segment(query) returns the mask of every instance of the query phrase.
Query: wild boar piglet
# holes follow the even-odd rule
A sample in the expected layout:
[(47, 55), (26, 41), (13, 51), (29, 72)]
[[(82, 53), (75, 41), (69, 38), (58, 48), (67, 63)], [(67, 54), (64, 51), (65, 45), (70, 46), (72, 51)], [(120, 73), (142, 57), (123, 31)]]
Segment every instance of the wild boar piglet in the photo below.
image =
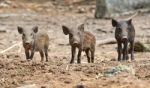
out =
[(44, 59), (44, 55), (45, 53), (46, 61), (48, 61), (48, 53), (49, 41), (49, 37), (47, 33), (43, 32), (38, 32), (38, 27), (36, 26), (31, 29), (25, 29), (21, 27), (18, 26), (18, 31), (21, 35), (22, 33), (22, 41), (25, 52), (26, 58), (28, 60), (32, 60), (35, 51), (39, 51), (41, 57), (41, 61), (45, 60)]
[[(128, 60), (129, 59), (128, 54), (128, 43), (130, 43), (131, 47), (131, 60), (134, 60), (134, 43), (135, 35), (135, 31), (134, 27), (132, 23), (132, 19), (130, 19), (126, 21), (118, 21), (114, 19), (112, 19), (112, 26), (115, 27), (115, 37), (117, 41), (118, 47), (118, 61), (124, 60)], [(123, 59), (121, 58), (122, 54), (123, 52)], [(124, 46), (122, 49), (122, 45)]]
[[(63, 31), (63, 32), (65, 35), (69, 35), (69, 42), (71, 46), (71, 52), (72, 54), (70, 63), (74, 63), (74, 58), (76, 53), (76, 49), (77, 47), (79, 51), (78, 52), (77, 59), (77, 63), (81, 63), (81, 55), (82, 51), (85, 51), (88, 61), (88, 63), (94, 62), (95, 45), (96, 41), (95, 36), (89, 32), (85, 31), (84, 30), (84, 24), (80, 24), (82, 25), (79, 25), (77, 29), (72, 29), (68, 27), (63, 25), (62, 27)], [(90, 55), (91, 53), (91, 57)]]

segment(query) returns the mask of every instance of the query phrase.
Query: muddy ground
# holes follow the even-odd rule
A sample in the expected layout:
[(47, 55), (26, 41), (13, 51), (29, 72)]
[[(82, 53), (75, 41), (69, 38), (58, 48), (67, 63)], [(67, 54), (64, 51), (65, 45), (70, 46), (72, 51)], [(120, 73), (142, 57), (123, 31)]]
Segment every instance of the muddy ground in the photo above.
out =
[[(82, 85), (85, 87), (77, 87), (80, 88), (150, 88), (150, 59), (149, 61), (150, 56), (150, 52), (140, 52), (142, 53), (136, 52), (135, 55), (135, 61), (131, 62), (130, 61), (124, 62), (117, 62), (116, 59), (117, 59), (116, 44), (112, 44), (104, 45), (99, 46), (98, 42), (105, 39), (114, 38), (114, 30), (111, 24), (111, 19), (100, 19), (98, 20), (93, 18), (93, 11), (90, 10), (93, 9), (94, 1), (91, 5), (87, 3), (88, 4), (77, 3), (70, 7), (63, 4), (59, 4), (58, 0), (48, 1), (55, 7), (50, 10), (44, 11), (42, 12), (35, 8), (37, 6), (41, 6), (42, 9), (47, 7), (42, 7), (40, 0), (36, 2), (28, 3), (30, 2), (23, 2), (26, 0), (14, 0), (13, 4), (8, 7), (1, 7), (0, 12), (0, 52), (15, 44), (21, 43), (21, 35), (17, 31), (17, 26), (21, 26), (27, 28), (31, 28), (36, 25), (38, 26), (40, 31), (47, 31), (50, 38), (49, 57), (49, 62), (40, 63), (40, 56), (38, 52), (34, 55), (34, 60), (29, 62), (25, 60), (24, 49), (17, 46), (6, 52), (0, 55), (0, 88), (18, 88), (16, 87), (25, 88), (76, 88), (77, 85)], [(85, 23), (85, 30), (89, 31), (95, 35), (97, 40), (96, 52), (95, 57), (95, 63), (88, 65), (86, 57), (84, 53), (82, 53), (82, 57), (81, 64), (69, 64), (71, 56), (71, 52), (69, 44), (68, 37), (63, 34), (61, 27), (62, 25), (66, 25), (70, 27), (75, 28), (81, 23)], [(133, 22), (135, 26), (136, 32), (136, 40), (139, 40), (145, 43), (149, 42), (150, 30), (150, 17), (149, 12), (145, 14), (140, 14), (133, 19)], [(135, 70), (135, 75), (125, 72), (115, 75), (111, 77), (103, 77), (96, 79), (97, 74), (105, 71), (109, 68), (114, 67), (119, 65), (120, 63), (126, 65), (131, 65)], [(124, 19), (129, 16), (123, 16)], [(80, 9), (81, 7), (86, 9)], [(68, 8), (74, 8), (69, 10)]]

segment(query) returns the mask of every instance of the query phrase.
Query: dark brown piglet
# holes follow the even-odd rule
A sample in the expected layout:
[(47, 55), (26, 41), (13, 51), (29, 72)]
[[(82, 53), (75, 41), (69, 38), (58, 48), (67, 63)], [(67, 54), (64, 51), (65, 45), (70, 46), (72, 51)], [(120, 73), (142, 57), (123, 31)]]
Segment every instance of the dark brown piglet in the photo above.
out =
[[(117, 41), (118, 47), (118, 61), (124, 60), (128, 60), (129, 59), (128, 54), (128, 43), (130, 43), (131, 47), (131, 60), (134, 60), (134, 43), (135, 35), (135, 31), (134, 27), (132, 23), (132, 19), (130, 19), (126, 21), (119, 21), (112, 19), (112, 26), (116, 28), (115, 31), (115, 37)], [(121, 59), (121, 55), (123, 52), (123, 59)], [(122, 49), (122, 45), (124, 46)]]
[(49, 41), (49, 37), (46, 33), (42, 32), (38, 32), (38, 27), (36, 26), (31, 29), (25, 29), (21, 27), (18, 27), (18, 31), (21, 35), (22, 33), (22, 38), (23, 46), (25, 50), (26, 59), (28, 60), (32, 60), (35, 51), (39, 51), (41, 57), (41, 61), (45, 60), (44, 59), (44, 54), (45, 52), (46, 61), (48, 61), (48, 51)]
[[(94, 59), (95, 47), (96, 40), (94, 35), (89, 32), (85, 31), (84, 30), (84, 24), (82, 24), (75, 30), (71, 29), (65, 26), (62, 26), (63, 31), (65, 35), (68, 35), (69, 33), (69, 42), (71, 46), (71, 49), (72, 55), (70, 63), (74, 63), (74, 59), (76, 52), (76, 48), (78, 48), (79, 52), (78, 50), (77, 63), (81, 63), (81, 55), (82, 51), (85, 51), (88, 61), (88, 63), (92, 63), (90, 62), (94, 63)], [(91, 57), (90, 55), (91, 53)]]

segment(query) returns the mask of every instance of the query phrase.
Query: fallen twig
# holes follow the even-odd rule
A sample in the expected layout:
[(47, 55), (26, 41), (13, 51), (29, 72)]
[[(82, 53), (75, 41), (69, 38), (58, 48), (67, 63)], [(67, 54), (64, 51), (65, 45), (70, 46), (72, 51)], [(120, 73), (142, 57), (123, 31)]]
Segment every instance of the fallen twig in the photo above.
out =
[(126, 19), (127, 20), (129, 20), (137, 16), (139, 12), (135, 12), (133, 15)]
[(19, 43), (19, 48), (18, 53), (20, 53), (22, 49), (22, 45), (20, 44)]
[(22, 42), (18, 42), (20, 43), (17, 43), (4, 50), (0, 51), (0, 54), (2, 54), (12, 49), (13, 48), (22, 44)]
[(69, 65), (67, 65), (66, 68), (66, 70), (69, 70)]

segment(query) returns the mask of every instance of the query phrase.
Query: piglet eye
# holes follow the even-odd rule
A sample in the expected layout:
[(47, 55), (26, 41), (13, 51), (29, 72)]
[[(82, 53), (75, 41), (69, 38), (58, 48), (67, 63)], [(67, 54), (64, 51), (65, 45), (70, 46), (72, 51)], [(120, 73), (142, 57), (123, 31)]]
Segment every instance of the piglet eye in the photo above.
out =
[(80, 32), (77, 33), (80, 34)]
[(121, 27), (120, 29), (119, 27), (118, 32), (122, 32)]
[(73, 37), (72, 33), (71, 35), (70, 33), (70, 37)]
[(32, 32), (30, 35), (33, 36)]
[(121, 29), (122, 28), (118, 27), (116, 29), (121, 31)]
[(22, 35), (25, 36), (25, 34)]
[(121, 28), (119, 28), (117, 29), (121, 30)]

